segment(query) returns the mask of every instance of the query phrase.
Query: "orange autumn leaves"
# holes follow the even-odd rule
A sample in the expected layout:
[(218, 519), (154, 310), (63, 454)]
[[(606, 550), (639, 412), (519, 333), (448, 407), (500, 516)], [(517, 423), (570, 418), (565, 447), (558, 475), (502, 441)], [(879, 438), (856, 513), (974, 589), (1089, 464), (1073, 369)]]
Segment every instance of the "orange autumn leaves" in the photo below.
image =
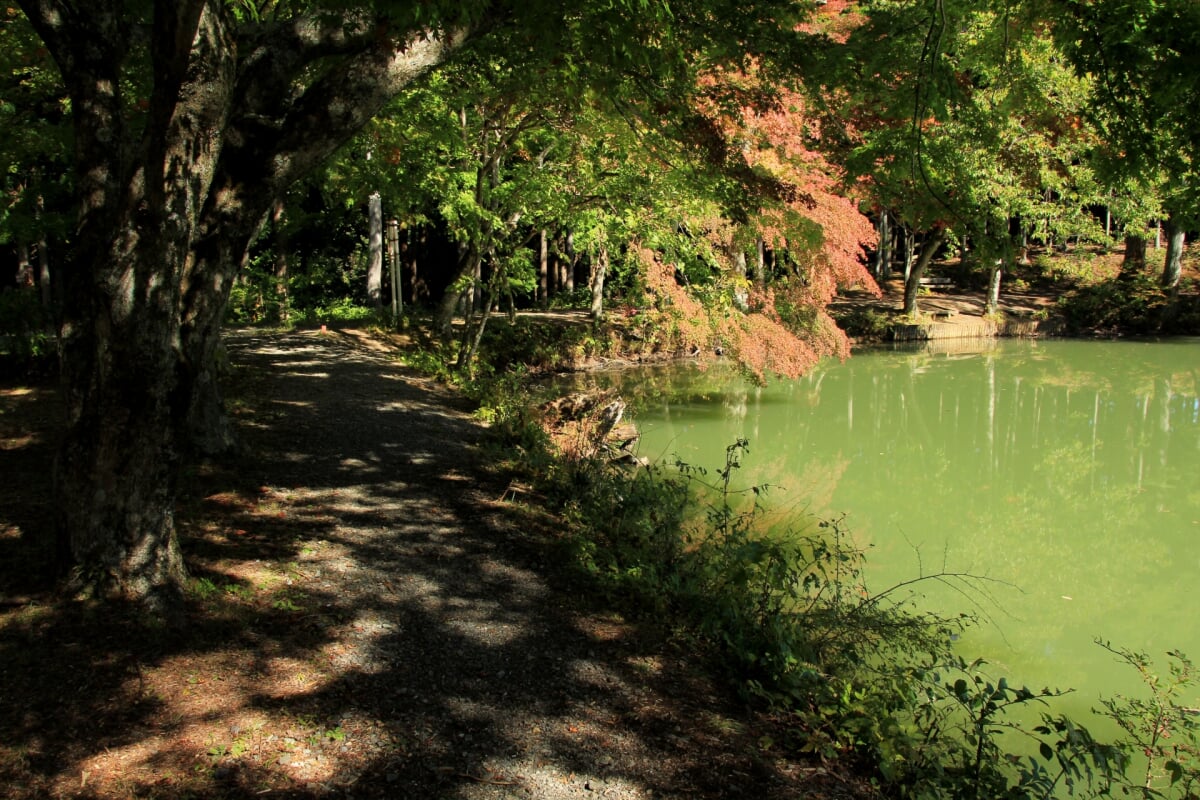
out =
[(823, 310), (818, 312), (812, 329), (802, 336), (786, 327), (776, 310), (774, 289), (757, 287), (751, 291), (749, 312), (742, 314), (719, 310), (706, 306), (690, 294), (676, 278), (676, 266), (663, 261), (659, 254), (642, 245), (632, 249), (645, 272), (646, 284), (668, 339), (665, 346), (680, 351), (727, 352), (756, 380), (763, 381), (770, 374), (793, 378), (804, 374), (824, 356), (847, 357), (849, 350), (848, 339)]
[[(796, 90), (778, 89), (771, 107), (743, 108), (736, 119), (718, 112), (716, 103), (700, 110), (716, 123), (726, 141), (741, 146), (734, 148), (748, 167), (786, 189), (771, 202), (765, 202), (743, 226), (709, 223), (703, 226), (715, 252), (755, 256), (746, 243), (758, 238), (775, 257), (773, 274), (768, 282), (750, 282), (749, 312), (741, 316), (707, 310), (676, 281), (674, 267), (648, 251), (639, 253), (651, 292), (671, 305), (675, 332), (690, 348), (725, 347), (760, 381), (768, 372), (790, 377), (804, 373), (823, 355), (845, 356), (849, 343), (824, 309), (841, 286), (860, 286), (875, 293), (879, 291), (864, 262), (865, 250), (876, 245), (876, 232), (843, 180), (843, 172), (820, 151), (821, 131), (814, 118), (807, 114), (804, 99)], [(722, 94), (722, 82), (753, 83), (753, 75), (711, 76), (705, 80), (715, 97)], [(795, 308), (809, 309), (804, 325), (796, 325)]]

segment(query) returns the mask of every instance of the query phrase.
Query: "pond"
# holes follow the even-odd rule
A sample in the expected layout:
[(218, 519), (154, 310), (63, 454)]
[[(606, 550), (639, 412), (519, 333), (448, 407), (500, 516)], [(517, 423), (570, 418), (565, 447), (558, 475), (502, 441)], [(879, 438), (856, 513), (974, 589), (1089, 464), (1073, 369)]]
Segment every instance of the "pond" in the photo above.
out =
[(946, 615), (975, 612), (983, 621), (963, 638), (963, 656), (985, 658), (1014, 684), (1077, 690), (1055, 707), (1085, 722), (1101, 696), (1138, 693), (1138, 677), (1095, 643), (1096, 638), (1150, 654), (1165, 672), (1170, 648), (1200, 658), (1200, 634), (1193, 617), (1200, 571), (1200, 340), (1164, 342), (1014, 341), (974, 343), (975, 352), (923, 350), (867, 351), (844, 362), (824, 363), (803, 379), (755, 387), (729, 369), (680, 367), (625, 373), (619, 379), (636, 405), (643, 457), (718, 468), (728, 444), (745, 437), (750, 448), (739, 477), (747, 484), (771, 484), (768, 503), (826, 519), (842, 517), (858, 545), (869, 548), (867, 578), (873, 592), (920, 575), (967, 573), (979, 579), (922, 582), (913, 602)]

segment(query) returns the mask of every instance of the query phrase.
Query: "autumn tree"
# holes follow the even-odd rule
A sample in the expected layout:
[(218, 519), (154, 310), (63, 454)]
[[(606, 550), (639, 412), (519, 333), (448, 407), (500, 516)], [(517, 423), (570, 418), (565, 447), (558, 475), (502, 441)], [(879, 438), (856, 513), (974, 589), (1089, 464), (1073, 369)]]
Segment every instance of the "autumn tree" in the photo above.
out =
[[(437, 220), (459, 244), (459, 263), (448, 272), (438, 328), (449, 330), (450, 316), (466, 293), (485, 300), (477, 311), (468, 303), (459, 365), (470, 361), (495, 297), (532, 292), (531, 243), (546, 230), (564, 232), (590, 268), (591, 313), (600, 317), (609, 267), (626, 271), (622, 287), (648, 286), (663, 296), (671, 287), (654, 284), (660, 268), (629, 254), (648, 253), (678, 269), (684, 283), (717, 309), (723, 297), (745, 297), (745, 250), (769, 236), (773, 249), (790, 254), (773, 291), (782, 291), (789, 278), (787, 307), (806, 312), (824, 307), (838, 283), (871, 282), (861, 271), (862, 238), (872, 233), (852, 202), (836, 196), (833, 168), (813, 153), (786, 152), (773, 169), (736, 144), (751, 134), (738, 128), (759, 108), (772, 115), (781, 105), (771, 92), (693, 57), (676, 88), (645, 87), (637, 75), (589, 74), (590, 67), (570, 68), (536, 53), (477, 47), (471, 57), (430, 76), (394, 103), (364, 134), (358, 149), (387, 154), (384, 159), (354, 161), (359, 187), (387, 185), (392, 202), (408, 216)], [(753, 123), (773, 126), (778, 137), (800, 140), (806, 136), (804, 122), (783, 117)], [(715, 332), (678, 339), (678, 346), (707, 347)], [(738, 357), (744, 337), (730, 332), (721, 348)], [(834, 328), (820, 310), (806, 327)], [(526, 87), (530, 73), (539, 77), (534, 87)]]
[(173, 511), (177, 465), (188, 445), (217, 449), (229, 441), (211, 368), (228, 290), (263, 219), (288, 186), (317, 167), (402, 89), (487, 32), (504, 31), (514, 47), (552, 47), (561, 38), (580, 49), (560, 51), (564, 65), (604, 63), (611, 74), (643, 74), (649, 85), (668, 87), (687, 80), (689, 55), (737, 59), (754, 52), (791, 53), (798, 7), (782, 0), (664, 3), (584, 2), (569, 8), (537, 2), (265, 2), (210, 0), (96, 0), (83, 5), (62, 0), (21, 0), (20, 6), (56, 64), (71, 105), (73, 178), (78, 214), (63, 261), (62, 371), (68, 419), (56, 481), (63, 562), (73, 566), (76, 585), (104, 596), (134, 600), (160, 612), (178, 607), (185, 571), (174, 530)]
[(1016, 4), (939, 1), (918, 3), (873, 0), (859, 4), (860, 22), (826, 49), (831, 89), (826, 92), (850, 173), (865, 181), (878, 206), (925, 236), (920, 258), (906, 273), (904, 312), (915, 314), (921, 276), (939, 248), (952, 240), (969, 245), (976, 261), (990, 271), (990, 304), (995, 305), (1001, 267), (1013, 261), (1020, 230), (1040, 224), (1048, 230), (1078, 232), (1088, 224), (1084, 211), (1094, 181), (1083, 160), (1091, 132), (1079, 123), (1089, 87), (1065, 68), (1037, 19)]

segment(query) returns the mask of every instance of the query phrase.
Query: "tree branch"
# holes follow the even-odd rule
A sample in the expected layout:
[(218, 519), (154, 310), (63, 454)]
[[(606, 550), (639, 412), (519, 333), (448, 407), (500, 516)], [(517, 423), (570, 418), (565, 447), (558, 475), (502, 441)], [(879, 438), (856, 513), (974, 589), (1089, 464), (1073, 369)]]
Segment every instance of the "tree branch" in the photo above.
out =
[(398, 92), (418, 77), (444, 61), (468, 41), (468, 30), (457, 30), (442, 35), (422, 30), (398, 45), (386, 40), (357, 57), (347, 60), (318, 79), (295, 102), (283, 122), (282, 135), (278, 144), (274, 178), (282, 184), (290, 183), (308, 172), (365, 125)]

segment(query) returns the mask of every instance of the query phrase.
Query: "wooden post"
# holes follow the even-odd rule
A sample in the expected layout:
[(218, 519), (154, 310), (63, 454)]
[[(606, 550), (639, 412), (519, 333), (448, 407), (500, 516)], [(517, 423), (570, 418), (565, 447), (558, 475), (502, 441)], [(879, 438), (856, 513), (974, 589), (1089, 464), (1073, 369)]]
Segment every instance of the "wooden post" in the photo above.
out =
[(401, 281), (399, 237), (399, 224), (397, 219), (388, 219), (387, 228), (388, 252), (389, 269), (391, 281), (392, 307), (394, 317), (398, 322), (403, 308)]

